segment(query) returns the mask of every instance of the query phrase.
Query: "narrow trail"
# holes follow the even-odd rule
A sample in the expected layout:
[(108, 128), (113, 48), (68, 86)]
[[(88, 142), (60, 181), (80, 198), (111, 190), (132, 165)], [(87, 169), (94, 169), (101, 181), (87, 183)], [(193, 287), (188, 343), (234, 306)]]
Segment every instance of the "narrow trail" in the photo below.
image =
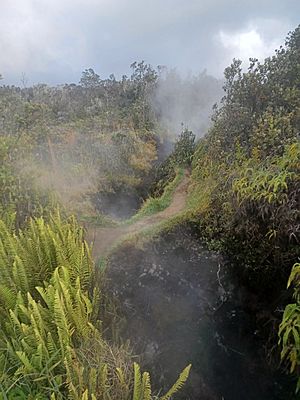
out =
[(187, 191), (189, 183), (189, 174), (186, 170), (184, 177), (180, 183), (175, 189), (171, 203), (165, 210), (149, 216), (145, 216), (136, 222), (129, 225), (105, 228), (90, 226), (87, 229), (87, 241), (92, 244), (92, 254), (95, 260), (104, 255), (108, 252), (110, 248), (127, 235), (131, 234), (135, 234), (158, 224), (174, 216), (183, 210), (186, 203)]

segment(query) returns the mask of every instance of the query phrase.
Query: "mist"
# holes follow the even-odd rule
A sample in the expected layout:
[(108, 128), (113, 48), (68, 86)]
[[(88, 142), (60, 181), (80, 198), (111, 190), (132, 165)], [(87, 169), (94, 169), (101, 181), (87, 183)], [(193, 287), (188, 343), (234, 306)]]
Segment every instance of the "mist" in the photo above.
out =
[(222, 80), (209, 75), (204, 71), (197, 74), (182, 75), (175, 69), (165, 71), (163, 75), (159, 78), (157, 87), (151, 100), (152, 106), (156, 113), (160, 124), (165, 128), (170, 136), (174, 138), (185, 128), (192, 130), (196, 137), (202, 137), (207, 131), (210, 125), (213, 105), (219, 101), (222, 95)]

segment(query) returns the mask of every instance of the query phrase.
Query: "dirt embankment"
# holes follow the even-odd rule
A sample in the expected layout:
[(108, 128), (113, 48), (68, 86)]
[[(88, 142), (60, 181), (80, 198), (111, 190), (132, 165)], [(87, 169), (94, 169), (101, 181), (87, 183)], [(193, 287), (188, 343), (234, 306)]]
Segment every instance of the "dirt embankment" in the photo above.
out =
[(97, 259), (107, 253), (111, 247), (127, 235), (134, 234), (154, 226), (174, 216), (183, 210), (185, 206), (189, 181), (189, 174), (186, 170), (183, 180), (177, 187), (174, 192), (171, 204), (164, 210), (153, 215), (143, 217), (142, 219), (130, 225), (105, 228), (90, 226), (87, 229), (87, 241), (92, 244), (92, 254), (95, 259)]

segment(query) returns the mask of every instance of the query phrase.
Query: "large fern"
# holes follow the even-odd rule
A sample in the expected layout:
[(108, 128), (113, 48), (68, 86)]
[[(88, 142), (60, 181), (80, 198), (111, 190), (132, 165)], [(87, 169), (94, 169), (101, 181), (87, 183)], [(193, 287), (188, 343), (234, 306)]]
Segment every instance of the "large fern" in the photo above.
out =
[[(110, 345), (102, 338), (101, 325), (97, 319), (101, 291), (99, 287), (92, 288), (94, 269), (88, 246), (83, 237), (83, 231), (77, 224), (74, 218), (63, 220), (57, 212), (47, 223), (42, 218), (32, 219), (24, 229), (17, 234), (1, 220), (0, 223), (0, 400), (14, 399), (89, 400), (152, 400), (150, 376), (147, 372), (141, 373), (139, 365), (134, 363), (133, 372), (128, 366), (131, 358), (121, 348)], [(177, 381), (161, 400), (167, 400), (180, 389), (188, 375), (190, 365), (182, 373)]]
[[(73, 218), (62, 221), (58, 213), (47, 223), (41, 218), (30, 221), (27, 227), (17, 235), (1, 221), (0, 240), (0, 310), (1, 324), (0, 341), (1, 347), (0, 366), (3, 373), (0, 379), (0, 384), (8, 389), (7, 396), (15, 385), (31, 386), (30, 391), (40, 387), (46, 388), (41, 391), (50, 395), (54, 388), (60, 397), (68, 393), (67, 378), (67, 364), (73, 370), (76, 356), (73, 350), (91, 336), (101, 335), (92, 324), (91, 315), (94, 302), (89, 297), (87, 290), (92, 279), (93, 266), (86, 244), (83, 240), (83, 231), (77, 225)], [(5, 374), (9, 365), (9, 375)]]

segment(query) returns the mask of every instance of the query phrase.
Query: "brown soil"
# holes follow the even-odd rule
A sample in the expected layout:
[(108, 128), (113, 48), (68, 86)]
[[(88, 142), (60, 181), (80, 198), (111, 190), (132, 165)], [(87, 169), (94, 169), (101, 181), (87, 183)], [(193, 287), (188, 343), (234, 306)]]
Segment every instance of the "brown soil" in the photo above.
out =
[(175, 190), (171, 204), (164, 210), (153, 215), (147, 216), (132, 224), (123, 226), (104, 228), (92, 226), (87, 227), (87, 241), (92, 244), (92, 254), (95, 260), (107, 253), (111, 247), (127, 235), (137, 233), (160, 223), (176, 215), (184, 209), (186, 202), (186, 198), (189, 181), (189, 174), (187, 170), (182, 181)]

